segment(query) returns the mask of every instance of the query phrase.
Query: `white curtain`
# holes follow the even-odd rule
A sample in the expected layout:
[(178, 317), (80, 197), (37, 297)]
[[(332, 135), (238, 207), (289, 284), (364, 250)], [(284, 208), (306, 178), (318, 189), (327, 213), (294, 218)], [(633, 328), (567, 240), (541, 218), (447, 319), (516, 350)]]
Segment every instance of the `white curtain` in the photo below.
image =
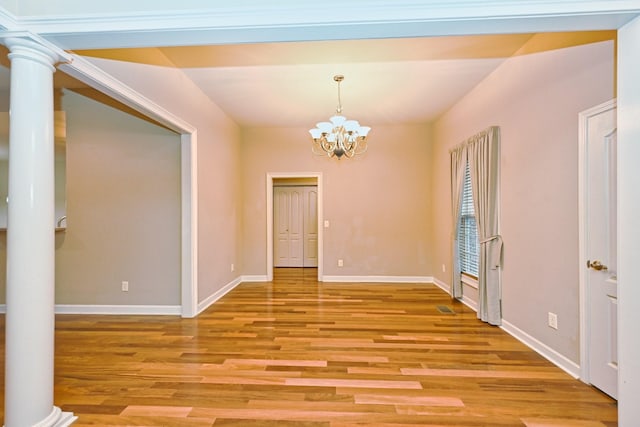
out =
[(479, 289), (478, 310), (477, 314), (480, 319), (493, 325), (501, 325), (501, 281), (502, 249), (503, 243), (500, 235), (499, 216), (500, 133), (498, 127), (491, 127), (486, 130), (474, 136), (468, 140), (468, 158), (470, 169), (475, 213), (480, 246), (479, 251), (479, 272), (478, 283)]
[(462, 195), (464, 178), (467, 161), (467, 143), (458, 146), (450, 151), (451, 161), (451, 190), (452, 212), (452, 223), (453, 227), (452, 239), (453, 261), (452, 284), (452, 297), (457, 298), (462, 298), (462, 287), (460, 267), (458, 237), (459, 219), (461, 208)]

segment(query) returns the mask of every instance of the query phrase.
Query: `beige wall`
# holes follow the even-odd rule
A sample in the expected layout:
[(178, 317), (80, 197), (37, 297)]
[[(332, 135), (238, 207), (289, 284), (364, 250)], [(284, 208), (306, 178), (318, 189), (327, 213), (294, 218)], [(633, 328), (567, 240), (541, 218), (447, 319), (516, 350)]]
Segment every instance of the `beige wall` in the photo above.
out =
[[(240, 157), (240, 135), (238, 127), (178, 69), (91, 58), (92, 62), (174, 114), (197, 128), (198, 154), (198, 216), (199, 220), (198, 241), (198, 300), (202, 301), (218, 291), (238, 277), (242, 271), (241, 238), (242, 233)], [(236, 265), (233, 273), (230, 268), (232, 263)]]
[[(67, 231), (56, 233), (56, 304), (107, 305), (180, 305), (179, 279), (180, 275), (180, 190), (179, 137), (169, 131), (73, 93), (65, 93), (64, 106), (67, 113)], [(4, 304), (6, 277), (6, 231), (0, 237), (0, 299)], [(121, 283), (128, 280), (131, 288), (127, 293), (121, 292)]]
[[(504, 239), (503, 316), (506, 321), (577, 363), (579, 348), (578, 215), (578, 113), (614, 97), (614, 50), (613, 41), (514, 57), (507, 61), (434, 124), (433, 205), (441, 207), (433, 212), (434, 250), (436, 267), (445, 263), (448, 273), (443, 274), (438, 267), (434, 272), (440, 280), (450, 284), (451, 258), (450, 234), (452, 229), (450, 210), (449, 149), (473, 134), (491, 125), (500, 126), (502, 146), (501, 161), (501, 186), (502, 234)], [(556, 332), (547, 326), (547, 315), (550, 311), (558, 314), (559, 328)]]
[[(180, 246), (180, 136), (72, 93), (64, 97), (68, 126), (67, 205), (68, 231), (56, 234), (56, 304), (136, 305), (181, 305)], [(242, 235), (239, 128), (178, 70), (160, 67), (95, 59), (99, 66), (198, 129), (198, 221), (198, 301), (203, 301), (237, 278), (242, 271), (241, 235)], [(6, 232), (0, 238), (0, 303), (4, 302), (6, 247)], [(123, 279), (129, 281), (130, 290), (126, 294), (120, 290)], [(234, 262), (235, 272), (229, 268)]]
[[(431, 155), (430, 128), (424, 125), (386, 126), (372, 124), (369, 149), (363, 156), (352, 159), (335, 160), (312, 155), (308, 129), (296, 128), (257, 128), (244, 130), (242, 148), (244, 211), (244, 275), (266, 275), (266, 174), (289, 172), (322, 172), (324, 186), (324, 219), (330, 220), (330, 228), (324, 230), (324, 274), (346, 276), (430, 276), (431, 238), (429, 233), (430, 213), (430, 172), (429, 167)], [(344, 267), (337, 268), (338, 258), (344, 259)]]
[[(56, 304), (68, 304), (180, 305), (180, 141), (178, 135), (74, 93), (66, 93), (63, 101), (67, 116), (67, 231), (56, 233)], [(121, 283), (129, 280), (129, 292), (121, 292)]]

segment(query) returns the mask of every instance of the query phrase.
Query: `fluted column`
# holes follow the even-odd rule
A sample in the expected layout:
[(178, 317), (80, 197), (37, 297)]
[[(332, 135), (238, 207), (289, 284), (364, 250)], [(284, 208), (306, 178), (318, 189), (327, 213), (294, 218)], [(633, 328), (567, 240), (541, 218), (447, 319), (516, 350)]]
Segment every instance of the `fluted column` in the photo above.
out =
[(10, 50), (11, 70), (7, 252), (5, 395), (5, 427), (39, 426), (37, 427), (70, 425), (75, 419), (72, 414), (64, 413), (53, 405), (54, 359), (54, 272), (55, 250), (54, 231), (54, 142), (53, 75), (58, 57), (53, 51), (27, 38), (9, 38), (4, 41)]

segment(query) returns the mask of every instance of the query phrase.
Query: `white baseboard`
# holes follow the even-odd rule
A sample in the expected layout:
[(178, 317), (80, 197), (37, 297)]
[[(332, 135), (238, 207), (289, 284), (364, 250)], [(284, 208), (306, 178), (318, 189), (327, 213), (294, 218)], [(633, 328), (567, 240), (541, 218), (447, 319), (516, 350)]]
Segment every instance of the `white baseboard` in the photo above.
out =
[[(115, 315), (119, 314), (142, 315), (181, 315), (181, 306), (177, 305), (156, 306), (146, 305), (76, 305), (56, 304), (55, 309), (55, 314), (98, 314)], [(563, 370), (576, 379), (580, 377), (580, 366), (551, 348), (507, 321), (503, 320), (500, 328)], [(428, 276), (324, 276), (324, 282), (331, 282), (356, 283), (360, 282), (377, 283), (432, 283), (450, 294), (450, 285), (436, 278)], [(267, 275), (248, 275), (237, 278), (198, 304), (198, 315), (241, 283), (246, 282), (267, 282)], [(461, 301), (477, 313), (477, 302), (463, 296)], [(6, 313), (6, 304), (0, 304), (0, 313)]]
[[(464, 295), (463, 295), (462, 299), (460, 299), (461, 302), (473, 310), (477, 312), (477, 303), (471, 299)], [(451, 287), (446, 283), (436, 278), (434, 278), (433, 283), (435, 284), (450, 295), (451, 295)]]
[(243, 282), (242, 277), (238, 277), (199, 303), (198, 304), (197, 309), (196, 316), (201, 313), (218, 300), (232, 290), (241, 283)]
[(471, 309), (476, 312), (478, 311), (478, 307), (477, 302), (468, 297), (464, 295), (460, 301)]
[(244, 282), (265, 282), (269, 281), (267, 275), (245, 275), (241, 276), (241, 281)]
[[(575, 378), (579, 378), (580, 367), (576, 364), (562, 355), (508, 322), (503, 320), (501, 328), (502, 329), (556, 365)], [(323, 281), (328, 282), (357, 283), (361, 282), (372, 283), (432, 283), (439, 287), (446, 292), (450, 294), (451, 290), (450, 286), (444, 282), (436, 278), (429, 276), (324, 276)], [(198, 313), (199, 313), (232, 289), (242, 282), (262, 282), (267, 281), (265, 276), (243, 276), (222, 289), (199, 305)], [(469, 298), (463, 297), (461, 301), (473, 310), (477, 312), (477, 303)], [(206, 307), (200, 308), (206, 302)]]
[(177, 305), (91, 305), (69, 304), (55, 304), (55, 314), (89, 314), (112, 315), (181, 315), (181, 306)]
[(363, 283), (433, 283), (434, 281), (433, 277), (429, 276), (334, 276), (324, 275), (322, 282)]
[(529, 347), (572, 376), (577, 379), (580, 377), (580, 366), (533, 337), (523, 331), (507, 321), (503, 320), (501, 328), (502, 329)]
[[(181, 315), (182, 309), (180, 305), (95, 305), (73, 304), (55, 304), (55, 314), (89, 314), (112, 315)], [(264, 276), (242, 276), (237, 278), (222, 288), (199, 303), (196, 315), (199, 314), (242, 282), (266, 282), (268, 277)], [(6, 313), (6, 304), (0, 304), (0, 314)]]
[[(528, 334), (503, 319), (501, 328), (506, 332), (569, 374), (575, 378), (579, 378), (580, 374), (580, 366)], [(478, 311), (477, 302), (463, 295), (461, 302), (476, 312)], [(449, 285), (434, 277), (433, 283), (448, 293), (452, 293)]]
[(444, 291), (450, 295), (451, 295), (451, 287), (446, 283), (436, 278), (433, 278), (433, 283)]

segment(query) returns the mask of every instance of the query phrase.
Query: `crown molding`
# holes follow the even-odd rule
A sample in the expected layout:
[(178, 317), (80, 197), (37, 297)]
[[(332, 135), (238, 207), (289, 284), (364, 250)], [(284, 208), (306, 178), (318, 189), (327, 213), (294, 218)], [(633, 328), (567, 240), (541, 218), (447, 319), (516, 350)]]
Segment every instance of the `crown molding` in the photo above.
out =
[[(617, 29), (640, 13), (640, 0), (565, 0), (561, 1), (541, 0), (481, 0), (447, 1), (409, 0), (397, 1), (329, 0), (322, 3), (301, 3), (296, 0), (281, 0), (263, 7), (249, 1), (235, 2), (233, 6), (184, 10), (154, 10), (116, 13), (76, 13), (64, 15), (15, 16), (0, 7), (0, 24), (16, 25), (43, 36), (65, 49), (78, 49), (194, 45), (218, 43), (265, 42), (345, 39), (350, 38), (407, 37), (468, 34)], [(335, 13), (335, 7), (339, 7), (341, 13)]]
[(10, 31), (15, 29), (18, 25), (16, 16), (12, 14), (4, 8), (0, 6), (0, 30), (8, 30)]
[(60, 65), (59, 68), (66, 73), (119, 101), (174, 131), (181, 134), (192, 134), (196, 132), (196, 127), (178, 117), (104, 71), (94, 65), (82, 57), (74, 54), (70, 54), (69, 61)]
[[(105, 22), (121, 19), (125, 17), (136, 20), (147, 18), (153, 19), (171, 17), (177, 22), (186, 17), (200, 17), (208, 21), (216, 18), (220, 24), (230, 26), (277, 22), (281, 23), (371, 21), (379, 22), (381, 16), (390, 20), (456, 19), (465, 18), (469, 19), (497, 17), (549, 15), (573, 15), (589, 13), (621, 13), (637, 11), (639, 7), (639, 0), (377, 0), (326, 0), (322, 2), (300, 2), (296, 0), (277, 0), (266, 3), (249, 0), (236, 0), (230, 5), (211, 5), (210, 1), (187, 0), (180, 3), (167, 2), (147, 2), (143, 3), (132, 0), (125, 5), (101, 4), (90, 2), (82, 3), (60, 0), (53, 5), (32, 1), (30, 6), (20, 8), (26, 12), (8, 13), (25, 22), (35, 22), (49, 19), (79, 21), (98, 17)], [(40, 10), (36, 11), (35, 2), (40, 6)]]

